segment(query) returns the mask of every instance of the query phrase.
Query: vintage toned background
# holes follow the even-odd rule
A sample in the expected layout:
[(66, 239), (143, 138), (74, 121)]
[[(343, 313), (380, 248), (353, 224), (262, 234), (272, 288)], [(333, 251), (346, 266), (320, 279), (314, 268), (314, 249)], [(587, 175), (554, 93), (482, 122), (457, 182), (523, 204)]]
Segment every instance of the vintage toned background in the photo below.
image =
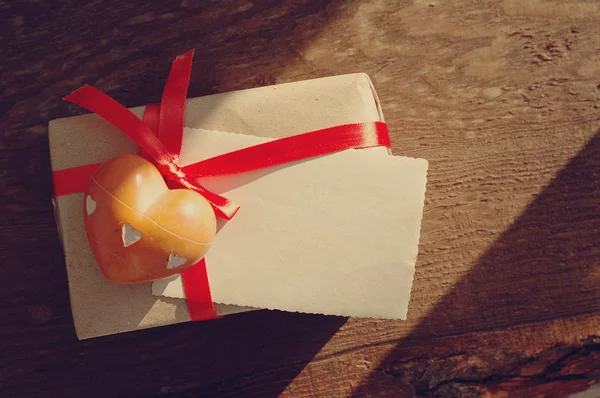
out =
[[(295, 397), (382, 396), (538, 396), (559, 397), (584, 389), (600, 376), (600, 164), (600, 2), (593, 0), (410, 0), (254, 1), (163, 1), (159, 2), (0, 0), (0, 281), (0, 397), (219, 396)], [(52, 215), (47, 126), (51, 119), (84, 113), (60, 99), (84, 83), (92, 84), (130, 107), (158, 101), (174, 55), (196, 48), (189, 97), (352, 72), (369, 73), (380, 96), (396, 154), (428, 158), (430, 169), (420, 249), (408, 321), (379, 321), (264, 311), (228, 317), (220, 321), (191, 323), (78, 342), (73, 330), (63, 258)]]

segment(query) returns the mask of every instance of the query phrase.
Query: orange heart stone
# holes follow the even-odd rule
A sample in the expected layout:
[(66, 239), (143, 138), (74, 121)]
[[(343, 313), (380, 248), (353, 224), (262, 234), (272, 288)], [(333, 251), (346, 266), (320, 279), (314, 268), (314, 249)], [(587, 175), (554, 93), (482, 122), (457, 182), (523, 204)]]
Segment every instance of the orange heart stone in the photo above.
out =
[(108, 280), (121, 284), (141, 283), (161, 279), (182, 272), (200, 260), (207, 252), (216, 234), (216, 217), (210, 204), (202, 195), (187, 189), (169, 189), (160, 173), (152, 163), (136, 155), (124, 155), (112, 159), (101, 165), (91, 178), (85, 191), (84, 216), (86, 233), (92, 251), (102, 272)]

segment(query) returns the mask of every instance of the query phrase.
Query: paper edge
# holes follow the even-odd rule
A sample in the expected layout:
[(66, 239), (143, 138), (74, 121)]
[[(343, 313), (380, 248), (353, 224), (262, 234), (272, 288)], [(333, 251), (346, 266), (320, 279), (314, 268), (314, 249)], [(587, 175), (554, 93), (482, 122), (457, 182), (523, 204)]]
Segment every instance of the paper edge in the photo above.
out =
[[(362, 76), (366, 77), (373, 93), (374, 92), (374, 88), (368, 75), (363, 72), (357, 72), (353, 73), (350, 73), (320, 77), (309, 79), (296, 80), (278, 84), (253, 87), (204, 95), (198, 96), (199, 97), (186, 98), (186, 100), (190, 100), (198, 98), (209, 97), (217, 97), (226, 95), (230, 95), (233, 93), (246, 92), (251, 90), (255, 90), (279, 88), (284, 86), (296, 84), (302, 82), (309, 82), (307, 81), (316, 82), (322, 80), (336, 79), (353, 76), (358, 77)], [(49, 122), (50, 126), (54, 122), (58, 122), (67, 119), (71, 119), (84, 117), (95, 114), (92, 112), (82, 114), (62, 117), (54, 119)], [(144, 110), (148, 104), (126, 108), (129, 110), (141, 119), (143, 115)], [(375, 95), (374, 97), (378, 111), (380, 121), (383, 121), (383, 115), (378, 97)]]
[(419, 224), (419, 237), (417, 241), (417, 255), (415, 259), (414, 269), (411, 275), (410, 280), (410, 285), (411, 287), (408, 292), (406, 309), (401, 320), (406, 321), (408, 318), (408, 312), (410, 311), (412, 292), (413, 294), (413, 286), (416, 270), (417, 263), (419, 258), (421, 242), (422, 232), (422, 226), (425, 213), (426, 199), (427, 195), (427, 187), (429, 179), (429, 167), (430, 165), (428, 160), (423, 158), (410, 158), (413, 159), (417, 159), (424, 162), (425, 173), (424, 178), (424, 188), (422, 196), (422, 201), (423, 205), (421, 209)]
[[(285, 310), (278, 308), (271, 307), (259, 308), (262, 309), (272, 311), (278, 311), (302, 314), (333, 316), (362, 319), (385, 320), (399, 320), (406, 321), (408, 318), (408, 312), (410, 308), (410, 301), (415, 272), (414, 271), (411, 275), (410, 285), (411, 287), (408, 292), (406, 311), (400, 317), (377, 317), (355, 316), (351, 316), (335, 313), (312, 312)], [(427, 187), (429, 166), (429, 162), (427, 159), (395, 155), (392, 156), (414, 160), (424, 163), (425, 172), (424, 187), (422, 196), (423, 206), (421, 212), (419, 224), (419, 238), (417, 242), (417, 260), (420, 252), (418, 249), (421, 239), (421, 228), (425, 207), (425, 202)], [(183, 298), (167, 296), (174, 299), (181, 299)], [(234, 305), (236, 304), (220, 303), (218, 304), (230, 305)], [(416, 261), (415, 263), (415, 269), (416, 267)]]

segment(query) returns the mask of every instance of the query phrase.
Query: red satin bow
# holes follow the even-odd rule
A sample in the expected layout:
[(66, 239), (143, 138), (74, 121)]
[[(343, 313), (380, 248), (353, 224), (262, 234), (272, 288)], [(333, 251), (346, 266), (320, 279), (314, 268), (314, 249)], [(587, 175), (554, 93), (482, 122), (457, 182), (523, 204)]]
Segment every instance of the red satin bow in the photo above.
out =
[(195, 176), (187, 173), (179, 164), (184, 124), (185, 103), (193, 56), (193, 49), (187, 53), (175, 59), (165, 87), (160, 105), (148, 107), (145, 111), (143, 122), (129, 110), (109, 96), (99, 90), (87, 85), (68, 95), (64, 99), (84, 107), (100, 116), (128, 135), (132, 140), (140, 146), (143, 156), (152, 161), (161, 173), (169, 182), (171, 187), (186, 188), (196, 191), (205, 197), (212, 205), (217, 215), (229, 220), (235, 215), (239, 207), (227, 199), (209, 191), (193, 180)]
[[(179, 164), (183, 134), (185, 105), (194, 51), (190, 51), (174, 60), (160, 103), (146, 106), (143, 122), (132, 112), (104, 93), (90, 86), (86, 85), (64, 98), (97, 114), (125, 133), (141, 148), (143, 156), (154, 164), (167, 181), (170, 188), (186, 188), (201, 193), (211, 204), (217, 216), (230, 220), (240, 208), (235, 203), (202, 187), (195, 179), (202, 177), (219, 176), (243, 173), (349, 149), (382, 146), (391, 147), (386, 123), (380, 122), (371, 122), (342, 125), (275, 140), (218, 156), (183, 167)], [(192, 320), (212, 319), (217, 317), (214, 310), (204, 259), (182, 274), (187, 303)], [(55, 196), (84, 191), (88, 180), (100, 164), (94, 164), (53, 172)]]

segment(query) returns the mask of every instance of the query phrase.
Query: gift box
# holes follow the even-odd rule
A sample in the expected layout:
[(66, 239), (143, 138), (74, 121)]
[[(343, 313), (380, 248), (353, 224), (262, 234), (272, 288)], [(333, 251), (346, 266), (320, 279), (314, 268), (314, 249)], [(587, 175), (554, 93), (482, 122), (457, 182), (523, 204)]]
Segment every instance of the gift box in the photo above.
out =
[[(55, 178), (55, 215), (65, 257), (73, 317), (77, 336), (81, 339), (201, 319), (194, 300), (201, 294), (215, 304), (210, 309), (216, 317), (258, 309), (269, 309), (333, 315), (405, 319), (417, 254), (428, 161), (392, 155), (386, 140), (387, 128), (376, 92), (368, 76), (359, 73), (236, 91), (185, 100), (181, 148), (179, 163), (182, 167), (247, 148), (281, 141), (285, 137), (297, 137), (310, 132), (311, 141), (291, 141), (288, 146), (274, 147), (280, 152), (290, 153), (288, 160), (269, 166), (222, 175), (196, 176), (194, 180), (200, 188), (233, 200), (240, 207), (228, 217), (219, 217), (216, 237), (201, 264), (161, 280), (132, 284), (114, 284), (100, 271), (86, 235), (84, 212), (90, 213), (90, 200), (84, 197), (82, 182), (90, 172), (90, 167), (125, 154), (140, 154), (140, 146), (106, 115), (92, 114), (53, 120), (49, 125), (51, 163)], [(320, 139), (350, 129), (360, 128), (365, 135), (360, 144), (347, 148), (321, 150)], [(151, 106), (130, 108), (131, 113), (147, 124), (156, 122), (145, 119)], [(297, 144), (315, 153), (304, 158), (296, 157)], [(258, 150), (245, 156), (264, 162), (265, 152)]]

